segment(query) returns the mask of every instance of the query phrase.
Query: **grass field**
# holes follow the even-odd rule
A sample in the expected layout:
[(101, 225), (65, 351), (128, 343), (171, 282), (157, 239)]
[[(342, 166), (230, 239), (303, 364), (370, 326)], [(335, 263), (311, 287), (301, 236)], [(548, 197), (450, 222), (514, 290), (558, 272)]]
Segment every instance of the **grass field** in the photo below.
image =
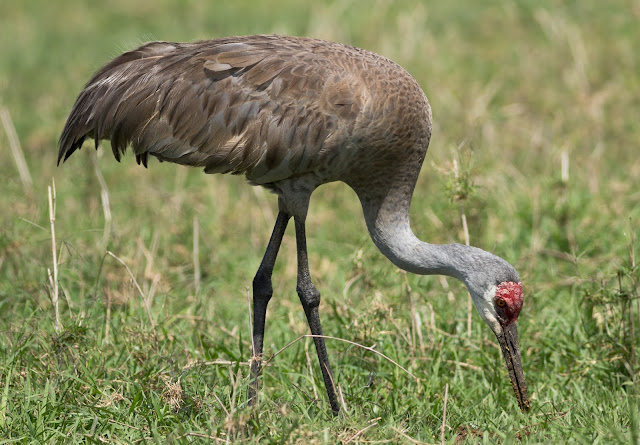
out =
[[(567, 443), (639, 443), (640, 294), (640, 58), (640, 2), (498, 0), (486, 2), (352, 1), (247, 1), (224, 2), (155, 0), (90, 2), (27, 0), (0, 2), (0, 179), (0, 443)], [(404, 274), (379, 253), (368, 237), (356, 195), (342, 183), (323, 186), (313, 196), (307, 227), (311, 272), (324, 300), (320, 309), (326, 334), (375, 348), (414, 374), (416, 379), (371, 351), (337, 340), (326, 340), (345, 407), (337, 419), (331, 416), (311, 339), (298, 339), (309, 330), (296, 294), (295, 240), (290, 226), (276, 268), (265, 341), (266, 359), (259, 412), (247, 409), (248, 366), (251, 344), (247, 290), (259, 263), (277, 211), (275, 197), (237, 177), (207, 176), (199, 170), (152, 162), (147, 171), (128, 156), (118, 165), (105, 141), (100, 151), (83, 150), (56, 169), (57, 138), (79, 90), (92, 73), (110, 58), (147, 40), (185, 41), (256, 32), (307, 35), (360, 46), (390, 57), (412, 73), (428, 95), (434, 112), (434, 133), (412, 204), (412, 228), (421, 239), (433, 242), (464, 242), (460, 205), (466, 213), (471, 243), (502, 256), (518, 267), (525, 287), (525, 306), (519, 320), (520, 342), (533, 410), (520, 414), (494, 336), (474, 311), (468, 330), (466, 289), (455, 280)], [(55, 182), (55, 272), (47, 188)], [(469, 178), (472, 193), (458, 200), (466, 186), (455, 179), (454, 160), (462, 178)], [(61, 325), (57, 331), (53, 306), (57, 274)], [(27, 166), (21, 174), (13, 152), (23, 154)]]

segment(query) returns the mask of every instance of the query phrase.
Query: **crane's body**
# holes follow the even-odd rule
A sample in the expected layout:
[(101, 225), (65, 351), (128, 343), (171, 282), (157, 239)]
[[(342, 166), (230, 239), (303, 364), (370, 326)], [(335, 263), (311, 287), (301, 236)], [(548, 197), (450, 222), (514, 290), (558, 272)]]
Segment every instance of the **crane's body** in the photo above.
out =
[(272, 36), (248, 36), (193, 43), (152, 42), (117, 58), (96, 73), (78, 99), (61, 140), (63, 146), (71, 144), (66, 157), (81, 145), (81, 133), (97, 140), (109, 138), (117, 160), (130, 143), (139, 161), (145, 163), (149, 155), (165, 161), (204, 168), (206, 173), (243, 173), (252, 184), (268, 186), (304, 176), (307, 182), (317, 185), (336, 180), (355, 183), (360, 176), (380, 175), (381, 166), (396, 168), (404, 162), (416, 177), (427, 149), (431, 126), (430, 110), (424, 93), (408, 73), (388, 59), (367, 51), (319, 40)]
[[(307, 261), (305, 223), (310, 196), (317, 186), (328, 182), (343, 181), (354, 189), (361, 201), (367, 226), (375, 245), (397, 266), (418, 274), (446, 274), (465, 282), (482, 318), (488, 323), (500, 341), (520, 407), (525, 411), (529, 406), (521, 363), (515, 322), (522, 306), (522, 289), (517, 272), (506, 261), (480, 249), (455, 244), (437, 245), (420, 242), (409, 227), (409, 205), (431, 136), (431, 111), (426, 95), (406, 71), (388, 59), (368, 51), (321, 40), (279, 36), (245, 36), (190, 43), (153, 42), (117, 57), (96, 73), (78, 96), (60, 139), (59, 160), (68, 158), (87, 139), (109, 139), (117, 160), (130, 144), (139, 163), (147, 164), (149, 154), (163, 161), (204, 168), (205, 173), (244, 174), (251, 184), (266, 187), (279, 196), (279, 214), (265, 255), (254, 280), (254, 355), (250, 398), (255, 403), (267, 305), (272, 295), (271, 274), (289, 218), (294, 217), (298, 252), (298, 292), (313, 334), (323, 335), (318, 313), (320, 294), (311, 282)], [(333, 412), (339, 409), (323, 338), (314, 339)]]

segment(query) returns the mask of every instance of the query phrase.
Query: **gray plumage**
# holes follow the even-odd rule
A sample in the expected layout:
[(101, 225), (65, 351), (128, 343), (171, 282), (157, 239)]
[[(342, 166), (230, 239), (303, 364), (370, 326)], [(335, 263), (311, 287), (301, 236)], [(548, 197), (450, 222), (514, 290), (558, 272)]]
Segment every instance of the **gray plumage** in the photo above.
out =
[[(147, 165), (149, 155), (170, 162), (203, 168), (206, 173), (244, 174), (251, 184), (264, 186), (279, 195), (279, 215), (269, 246), (254, 282), (255, 344), (251, 400), (255, 402), (264, 330), (264, 313), (271, 294), (271, 273), (287, 221), (294, 216), (298, 246), (298, 291), (313, 334), (322, 334), (317, 311), (321, 296), (311, 282), (307, 262), (304, 223), (311, 193), (321, 184), (341, 180), (353, 188), (361, 201), (368, 230), (379, 249), (399, 267), (418, 274), (446, 274), (465, 282), (482, 317), (499, 336), (502, 331), (492, 308), (495, 289), (501, 282), (520, 282), (516, 269), (500, 258), (477, 248), (458, 245), (435, 245), (422, 242), (413, 235), (409, 225), (409, 205), (431, 135), (431, 108), (421, 88), (405, 70), (382, 56), (361, 49), (316, 39), (276, 36), (244, 36), (189, 43), (153, 42), (121, 55), (99, 70), (89, 81), (77, 99), (60, 138), (58, 162), (65, 160), (88, 139), (94, 139), (96, 148), (100, 140), (108, 138), (117, 161), (130, 145), (138, 162)], [(323, 339), (314, 339), (333, 411), (339, 410)]]

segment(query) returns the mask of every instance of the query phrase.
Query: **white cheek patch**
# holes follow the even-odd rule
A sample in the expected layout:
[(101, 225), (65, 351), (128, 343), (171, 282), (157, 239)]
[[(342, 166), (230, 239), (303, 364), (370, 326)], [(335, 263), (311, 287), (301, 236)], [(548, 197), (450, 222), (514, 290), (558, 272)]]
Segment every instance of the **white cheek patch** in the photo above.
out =
[(487, 289), (483, 295), (476, 298), (476, 307), (481, 318), (490, 326), (494, 333), (499, 334), (502, 332), (502, 328), (497, 318), (497, 314), (495, 310), (494, 299), (496, 292), (496, 286), (492, 286)]

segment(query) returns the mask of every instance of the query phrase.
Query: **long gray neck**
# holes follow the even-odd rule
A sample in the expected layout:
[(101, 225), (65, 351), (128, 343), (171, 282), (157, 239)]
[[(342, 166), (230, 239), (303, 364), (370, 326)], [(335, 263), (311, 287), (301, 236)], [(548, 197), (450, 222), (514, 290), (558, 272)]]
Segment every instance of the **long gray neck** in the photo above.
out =
[(445, 244), (431, 244), (421, 241), (413, 234), (407, 217), (372, 212), (365, 210), (365, 218), (370, 235), (379, 250), (392, 262), (401, 269), (414, 273), (424, 275), (430, 275), (434, 274), (451, 276), (466, 283), (467, 271), (465, 270), (468, 263), (464, 260), (464, 246)]
[(412, 232), (409, 221), (409, 210), (412, 188), (410, 184), (408, 189), (391, 189), (377, 197), (365, 192), (359, 193), (367, 226), (372, 239), (381, 252), (392, 262), (400, 268), (416, 274), (429, 275), (435, 274), (451, 276), (465, 283), (468, 287), (473, 286), (480, 277), (485, 275), (480, 272), (486, 267), (492, 267), (496, 262), (507, 263), (492, 254), (478, 248), (456, 244), (432, 244), (421, 241)]

